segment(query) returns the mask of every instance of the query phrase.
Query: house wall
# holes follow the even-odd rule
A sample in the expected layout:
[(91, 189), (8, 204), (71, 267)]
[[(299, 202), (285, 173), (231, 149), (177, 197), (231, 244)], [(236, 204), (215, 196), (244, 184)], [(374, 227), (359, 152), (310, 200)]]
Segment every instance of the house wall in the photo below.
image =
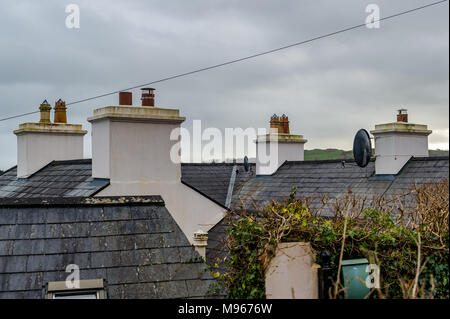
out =
[(95, 147), (92, 147), (92, 176), (95, 178), (110, 178), (110, 121), (108, 120), (97, 121), (96, 125), (95, 130), (92, 130), (92, 141), (91, 145), (95, 145)]
[[(270, 175), (277, 171), (278, 168), (286, 161), (304, 161), (304, 143), (274, 142), (263, 142), (261, 143), (256, 143), (256, 152), (257, 156), (256, 167), (256, 175)], [(267, 162), (268, 159), (271, 162)]]
[(191, 244), (193, 244), (193, 233), (199, 230), (207, 232), (225, 216), (225, 209), (189, 187), (179, 182), (163, 183), (165, 182), (113, 182), (107, 187), (95, 196), (131, 196), (157, 194), (162, 197), (169, 212), (187, 237)]
[(25, 132), (17, 135), (17, 167), (17, 176), (20, 178), (24, 178), (34, 173), (49, 163), (54, 160), (66, 160), (79, 159), (83, 158), (83, 134), (77, 134), (29, 132)]
[(178, 141), (172, 141), (169, 139), (171, 131), (180, 126), (178, 124), (158, 123), (147, 123), (116, 121), (105, 119), (95, 123), (95, 129), (93, 129), (93, 177), (104, 178), (108, 178), (115, 182), (120, 182), (179, 181), (181, 177), (181, 167), (180, 163), (174, 163), (170, 157), (170, 150)]
[(411, 157), (428, 157), (428, 139), (427, 135), (419, 134), (410, 134), (394, 132), (393, 133), (375, 134), (375, 153), (376, 159), (375, 166), (376, 174), (397, 174)]
[(224, 217), (225, 208), (196, 191), (181, 183), (181, 165), (180, 154), (176, 152), (179, 139), (171, 140), (171, 133), (179, 127), (184, 118), (179, 117), (178, 110), (150, 107), (114, 106), (95, 110), (93, 118), (87, 119), (92, 123), (93, 141), (93, 177), (110, 178), (110, 185), (96, 195), (99, 196), (125, 196), (148, 195), (161, 195), (169, 211), (192, 245), (194, 232), (201, 230), (206, 232)]
[(267, 299), (318, 299), (318, 281), (317, 270), (319, 266), (315, 264), (315, 255), (309, 243), (299, 242), (294, 242), (290, 243), (279, 243), (274, 257), (271, 261), (266, 272), (265, 282)]

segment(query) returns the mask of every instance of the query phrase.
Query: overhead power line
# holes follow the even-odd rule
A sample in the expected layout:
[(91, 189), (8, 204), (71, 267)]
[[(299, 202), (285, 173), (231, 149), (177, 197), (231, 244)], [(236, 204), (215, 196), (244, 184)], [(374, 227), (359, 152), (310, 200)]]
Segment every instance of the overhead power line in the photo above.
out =
[[(157, 80), (123, 89), (110, 92), (71, 102), (66, 104), (68, 106), (116, 94), (120, 92), (140, 88), (146, 86), (163, 82), (213, 69), (244, 61), (261, 56), (266, 55), (290, 48), (313, 42), (314, 41), (330, 37), (366, 26), (366, 22), (335, 31), (318, 36), (305, 40), (255, 54), (232, 60), (187, 72), (170, 76)], [(431, 3), (384, 17), (376, 20), (371, 21), (371, 24), (391, 19), (408, 14), (447, 2), (449, 0), (443, 0)], [(38, 111), (33, 111), (31, 112), (25, 113), (0, 119), (0, 121), (4, 121), (40, 112)]]

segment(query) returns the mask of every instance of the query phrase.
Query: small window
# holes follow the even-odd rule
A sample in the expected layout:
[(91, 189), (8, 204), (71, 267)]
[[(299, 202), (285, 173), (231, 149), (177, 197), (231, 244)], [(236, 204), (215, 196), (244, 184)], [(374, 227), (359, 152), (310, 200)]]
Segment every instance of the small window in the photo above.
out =
[(104, 287), (104, 279), (95, 279), (93, 280), (80, 280), (79, 288), (68, 288), (65, 281), (57, 282), (49, 282), (47, 285), (46, 298), (49, 299), (105, 299), (106, 295)]

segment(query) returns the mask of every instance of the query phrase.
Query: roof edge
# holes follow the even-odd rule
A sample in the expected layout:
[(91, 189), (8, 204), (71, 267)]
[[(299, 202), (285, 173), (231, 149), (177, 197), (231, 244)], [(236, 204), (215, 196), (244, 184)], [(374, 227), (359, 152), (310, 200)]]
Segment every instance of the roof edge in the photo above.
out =
[(1, 174), (0, 175), (1, 176), (14, 169), (17, 168), (17, 165), (16, 165), (12, 167), (8, 169), (7, 169)]
[[(182, 162), (181, 165), (184, 166), (210, 166), (227, 166), (240, 165), (244, 165), (244, 162), (219, 162), (201, 163), (196, 163)], [(249, 163), (249, 165), (256, 165), (256, 163)]]
[(450, 157), (448, 156), (437, 156), (419, 157), (414, 157), (414, 156), (410, 159), (413, 161), (425, 161), (442, 160), (449, 160)]
[[(75, 159), (73, 160), (54, 160), (50, 162), (44, 166), (28, 176), (23, 178), (24, 179), (28, 179), (33, 176), (37, 173), (50, 166), (60, 165), (64, 165), (64, 164), (68, 165), (75, 164), (90, 164), (92, 163), (92, 159)], [(17, 168), (17, 165), (14, 166), (6, 170), (1, 174), (0, 175), (1, 176), (10, 171)]]
[(92, 159), (74, 159), (72, 160), (56, 160), (52, 161), (53, 166), (54, 165), (67, 164), (90, 164), (92, 163)]
[[(295, 164), (311, 164), (330, 163), (343, 163), (341, 162), (350, 163), (355, 163), (355, 160), (353, 159), (332, 159), (330, 160), (313, 160), (293, 161), (285, 161), (286, 164), (292, 163)], [(370, 160), (370, 162), (374, 162), (375, 160), (376, 159), (372, 157)]]
[[(356, 161), (353, 159), (334, 159), (330, 160), (314, 160), (294, 161), (287, 161), (284, 163), (289, 164), (287, 163), (299, 164), (303, 163), (304, 164), (310, 164), (331, 163), (342, 163), (340, 162), (344, 161), (347, 163), (353, 163)], [(449, 160), (450, 156), (430, 156), (426, 157), (411, 157), (411, 160), (416, 161), (424, 161), (445, 160)], [(372, 157), (370, 160), (371, 162), (375, 161), (375, 158)]]
[(148, 196), (110, 196), (88, 197), (75, 197), (29, 198), (0, 198), (0, 208), (11, 207), (39, 207), (82, 206), (110, 206), (133, 205), (133, 206), (146, 205), (165, 206), (165, 202), (160, 195), (150, 195)]
[(181, 183), (186, 186), (203, 196), (221, 207), (229, 212), (230, 208), (228, 208), (223, 204), (219, 202), (211, 197), (207, 195), (193, 186), (182, 180), (181, 179)]

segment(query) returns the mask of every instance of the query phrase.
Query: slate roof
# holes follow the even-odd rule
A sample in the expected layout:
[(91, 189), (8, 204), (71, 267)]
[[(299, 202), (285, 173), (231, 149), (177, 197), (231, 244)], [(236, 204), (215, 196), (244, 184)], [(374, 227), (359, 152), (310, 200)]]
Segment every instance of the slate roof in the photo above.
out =
[[(281, 201), (286, 199), (295, 185), (298, 190), (297, 197), (307, 197), (321, 195), (332, 197), (339, 197), (349, 192), (369, 196), (379, 195), (390, 196), (404, 194), (410, 190), (414, 183), (419, 184), (438, 181), (449, 177), (449, 157), (412, 158), (396, 176), (375, 176), (375, 164), (372, 160), (366, 168), (359, 168), (352, 160), (346, 160), (344, 167), (341, 160), (286, 162), (272, 176), (255, 176), (255, 165), (250, 163), (250, 171), (246, 172), (241, 164), (218, 163), (214, 164), (182, 164), (182, 182), (198, 191), (224, 207), (231, 194), (231, 208), (236, 209), (243, 207), (249, 211), (254, 211), (256, 207), (261, 207), (273, 200)], [(17, 180), (15, 167), (0, 176), (0, 197), (22, 198), (27, 197), (51, 197), (92, 196), (108, 185), (109, 180), (96, 180), (91, 178), (91, 160), (81, 160), (77, 161), (61, 161), (53, 162), (25, 180)], [(228, 225), (223, 221), (210, 230), (207, 251), (207, 261), (212, 265), (216, 257), (222, 257), (226, 254), (222, 251), (223, 241)], [(230, 186), (234, 169), (237, 173), (231, 193)], [(312, 207), (317, 206), (319, 202), (313, 202)]]
[[(233, 193), (232, 208), (237, 210), (244, 208), (249, 212), (254, 212), (256, 207), (262, 207), (273, 200), (278, 201), (285, 201), (289, 196), (294, 185), (298, 188), (297, 197), (312, 197), (316, 199), (311, 202), (311, 208), (316, 208), (321, 204), (319, 196), (324, 195), (331, 198), (336, 198), (345, 195), (350, 191), (355, 194), (369, 197), (367, 204), (370, 204), (370, 197), (377, 196), (391, 196), (402, 195), (410, 191), (414, 184), (419, 185), (429, 182), (437, 182), (449, 177), (449, 157), (412, 158), (396, 176), (375, 176), (375, 164), (372, 160), (366, 168), (360, 168), (352, 161), (346, 160), (344, 166), (341, 160), (317, 161), (285, 162), (272, 176), (253, 176), (238, 186)], [(224, 246), (227, 231), (230, 227), (224, 218), (208, 232), (207, 261), (211, 266), (218, 262), (219, 269), (223, 271), (225, 267), (223, 259), (227, 254), (227, 250)], [(325, 208), (321, 213), (325, 216), (333, 213)], [(217, 262), (217, 257), (222, 261)]]
[[(211, 267), (214, 271), (218, 271), (222, 274), (226, 272), (226, 261), (223, 259), (228, 255), (228, 251), (225, 244), (226, 239), (227, 235), (227, 231), (232, 227), (228, 224), (228, 220), (224, 218), (212, 228), (208, 232), (208, 240), (206, 250), (206, 261)], [(218, 268), (215, 268), (217, 264)]]
[[(221, 205), (225, 205), (228, 194), (233, 169), (237, 171), (232, 191), (232, 208), (238, 208), (242, 205), (250, 211), (255, 204), (263, 205), (271, 200), (284, 200), (291, 191), (292, 186), (297, 186), (299, 198), (322, 194), (331, 197), (336, 197), (350, 189), (355, 193), (360, 194), (379, 195), (383, 194), (388, 195), (403, 194), (409, 190), (413, 184), (440, 180), (449, 176), (449, 157), (412, 158), (397, 176), (380, 178), (374, 177), (375, 170), (373, 161), (365, 168), (360, 168), (352, 161), (347, 160), (344, 167), (341, 160), (317, 161), (285, 162), (272, 176), (255, 176), (255, 165), (250, 163), (250, 169), (247, 173), (241, 164), (218, 163), (214, 164), (182, 164), (182, 181)], [(16, 166), (10, 169), (0, 176), (0, 197), (17, 198), (61, 197), (86, 197), (93, 196), (109, 184), (109, 179), (92, 179), (91, 174), (91, 159), (67, 161), (54, 161), (26, 179), (16, 179)]]
[[(21, 198), (58, 197), (86, 197), (93, 196), (105, 187), (109, 185), (109, 180), (105, 179), (93, 179), (91, 176), (91, 159), (84, 159), (82, 160), (60, 161), (54, 161), (26, 179), (16, 179), (17, 171), (16, 166), (10, 169), (0, 176), (0, 197)], [(250, 164), (250, 170), (246, 172), (242, 164), (238, 164), (218, 163), (219, 164), (182, 164), (182, 181), (193, 188), (222, 205), (225, 205), (232, 172), (234, 168), (237, 172), (233, 189), (237, 189), (244, 182), (254, 175), (254, 164)]]
[(43, 298), (45, 290), (43, 286), (50, 281), (64, 281), (68, 275), (64, 268), (69, 264), (77, 264), (80, 268), (81, 279), (90, 279), (103, 278), (107, 280), (106, 289), (108, 298), (201, 298), (209, 295), (214, 283), (206, 266), (164, 206), (163, 200), (158, 196), (135, 197), (60, 198), (50, 199), (0, 199), (0, 298)]
[(257, 176), (251, 179), (233, 193), (233, 208), (238, 209), (242, 207), (250, 211), (254, 211), (256, 207), (261, 207), (273, 200), (282, 201), (288, 198), (293, 186), (298, 187), (297, 197), (311, 197), (323, 195), (333, 199), (346, 194), (350, 191), (355, 194), (359, 194), (367, 196), (389, 196), (405, 194), (412, 188), (414, 184), (420, 185), (426, 182), (436, 182), (449, 177), (449, 157), (444, 157), (412, 158), (396, 176), (375, 176), (375, 162), (371, 161), (367, 167), (363, 168), (358, 167), (353, 161), (347, 161), (344, 166), (341, 160), (317, 161), (285, 162), (272, 176)]
[(243, 164), (235, 163), (182, 163), (182, 181), (222, 205), (225, 205), (229, 189), (233, 168), (236, 172), (233, 188), (233, 191), (240, 188), (244, 182), (255, 176), (255, 164), (249, 164), (249, 170), (245, 171)]
[(17, 179), (17, 168), (13, 167), (0, 176), (0, 197), (19, 198), (59, 197), (88, 197), (94, 195), (109, 184), (109, 179), (92, 179), (91, 163), (90, 159), (82, 160), (60, 161), (54, 161), (49, 164), (29, 177), (21, 179)]

